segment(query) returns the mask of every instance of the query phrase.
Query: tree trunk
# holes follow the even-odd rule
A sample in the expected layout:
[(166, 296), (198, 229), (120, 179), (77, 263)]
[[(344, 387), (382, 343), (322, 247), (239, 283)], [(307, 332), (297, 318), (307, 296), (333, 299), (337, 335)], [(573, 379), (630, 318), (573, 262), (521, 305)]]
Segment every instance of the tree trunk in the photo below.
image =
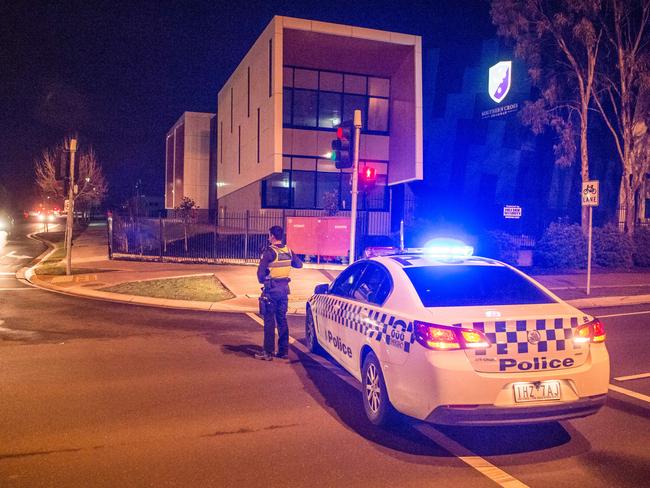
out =
[(621, 178), (619, 193), (618, 220), (618, 226), (620, 231), (629, 235), (633, 234), (635, 222), (635, 204), (633, 191), (629, 183), (629, 175), (624, 172)]
[[(587, 133), (588, 129), (588, 104), (583, 103), (581, 115), (582, 119), (580, 135), (581, 170), (581, 176), (582, 182), (589, 181), (589, 170), (588, 147)], [(584, 235), (588, 235), (589, 219), (588, 207), (582, 205), (582, 197), (580, 201), (581, 207), (581, 227)], [(582, 195), (582, 189), (580, 189), (580, 195)]]

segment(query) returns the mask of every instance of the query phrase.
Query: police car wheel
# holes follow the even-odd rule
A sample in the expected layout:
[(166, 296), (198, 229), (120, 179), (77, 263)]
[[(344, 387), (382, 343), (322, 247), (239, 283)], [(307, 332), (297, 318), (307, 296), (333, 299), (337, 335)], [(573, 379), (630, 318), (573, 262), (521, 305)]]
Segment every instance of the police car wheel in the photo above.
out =
[(310, 308), (307, 308), (306, 314), (305, 325), (305, 335), (307, 343), (309, 349), (311, 353), (319, 354), (322, 350), (317, 338), (316, 333), (315, 326), (312, 313)]
[(375, 425), (382, 426), (390, 424), (394, 420), (395, 412), (389, 400), (385, 383), (379, 362), (374, 353), (370, 352), (364, 360), (362, 371), (363, 391), (363, 399), (364, 409), (369, 420)]

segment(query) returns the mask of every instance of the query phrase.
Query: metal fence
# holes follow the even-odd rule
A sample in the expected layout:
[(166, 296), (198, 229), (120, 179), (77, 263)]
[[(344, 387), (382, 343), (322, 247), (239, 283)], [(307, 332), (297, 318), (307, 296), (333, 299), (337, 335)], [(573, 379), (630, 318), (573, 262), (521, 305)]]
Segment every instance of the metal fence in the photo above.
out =
[[(128, 216), (114, 215), (109, 223), (109, 254), (111, 258), (177, 262), (210, 263), (233, 263), (237, 264), (256, 263), (259, 259), (260, 251), (267, 242), (269, 227), (276, 225), (286, 228), (286, 218), (296, 216), (323, 216), (323, 212), (304, 210), (261, 210), (256, 211), (220, 212), (213, 223), (200, 222), (195, 219), (184, 220), (179, 218), (135, 218)], [(388, 212), (371, 212), (361, 211), (357, 221), (357, 256), (361, 253), (366, 246), (373, 244), (390, 233), (390, 216)], [(349, 217), (350, 212), (338, 212), (338, 216)]]

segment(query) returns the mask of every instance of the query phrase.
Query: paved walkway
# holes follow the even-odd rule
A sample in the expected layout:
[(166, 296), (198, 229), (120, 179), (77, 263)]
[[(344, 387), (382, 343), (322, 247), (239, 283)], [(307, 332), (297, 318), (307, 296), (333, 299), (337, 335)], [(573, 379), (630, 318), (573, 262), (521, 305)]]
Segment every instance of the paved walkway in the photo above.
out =
[[(254, 266), (236, 265), (189, 264), (109, 260), (106, 245), (106, 224), (93, 224), (75, 240), (73, 248), (73, 269), (84, 271), (72, 276), (37, 276), (32, 269), (26, 270), (25, 277), (35, 285), (65, 293), (109, 300), (177, 308), (238, 312), (255, 312), (258, 308), (257, 301), (260, 291)], [(646, 272), (633, 272), (619, 273), (595, 272), (592, 277), (592, 288), (590, 296), (586, 295), (586, 273), (533, 276), (556, 294), (578, 307), (596, 307), (629, 304), (650, 303), (650, 270)], [(207, 274), (214, 275), (234, 294), (235, 298), (215, 303), (165, 299), (110, 293), (101, 289), (126, 282)], [(323, 269), (308, 265), (304, 269), (293, 270), (289, 313), (304, 314), (305, 303), (317, 284), (328, 282), (340, 273), (340, 269)]]

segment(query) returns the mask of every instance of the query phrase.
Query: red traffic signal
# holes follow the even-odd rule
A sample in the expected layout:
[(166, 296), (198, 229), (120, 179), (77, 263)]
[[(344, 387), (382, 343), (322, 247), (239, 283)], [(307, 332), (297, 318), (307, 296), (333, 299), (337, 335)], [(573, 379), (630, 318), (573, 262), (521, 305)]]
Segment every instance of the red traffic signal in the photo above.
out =
[(371, 183), (369, 182), (374, 182), (376, 178), (376, 173), (375, 168), (369, 166), (365, 166), (361, 171), (361, 175), (363, 180), (366, 182)]
[(333, 140), (331, 144), (332, 149), (331, 158), (335, 163), (336, 169), (348, 168), (352, 167), (353, 163), (354, 140), (355, 130), (354, 126), (352, 122), (344, 122), (337, 128), (336, 133), (337, 139)]

